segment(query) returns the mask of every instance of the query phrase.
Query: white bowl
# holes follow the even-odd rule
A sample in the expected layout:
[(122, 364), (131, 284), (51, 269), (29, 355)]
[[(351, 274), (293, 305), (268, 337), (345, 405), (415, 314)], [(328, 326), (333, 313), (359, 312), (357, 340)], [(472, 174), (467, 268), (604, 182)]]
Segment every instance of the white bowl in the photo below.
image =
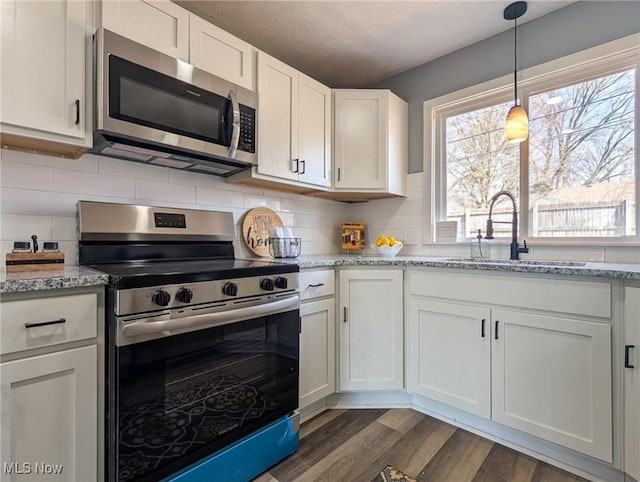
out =
[(388, 246), (384, 245), (377, 247), (379, 246), (372, 245), (372, 247), (376, 252), (379, 256), (388, 257), (392, 257), (396, 255), (402, 248), (403, 244), (399, 242), (395, 242), (394, 246)]

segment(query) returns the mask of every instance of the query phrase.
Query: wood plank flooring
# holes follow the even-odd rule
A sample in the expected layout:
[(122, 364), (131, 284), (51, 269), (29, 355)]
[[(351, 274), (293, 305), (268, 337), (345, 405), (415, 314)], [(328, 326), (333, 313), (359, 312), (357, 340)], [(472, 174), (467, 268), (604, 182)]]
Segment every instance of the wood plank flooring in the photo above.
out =
[(503, 446), (410, 409), (361, 409), (357, 410), (327, 410), (301, 426), (301, 441), (299, 451), (257, 478), (254, 482), (370, 482), (388, 464), (423, 482), (586, 482), (586, 480)]

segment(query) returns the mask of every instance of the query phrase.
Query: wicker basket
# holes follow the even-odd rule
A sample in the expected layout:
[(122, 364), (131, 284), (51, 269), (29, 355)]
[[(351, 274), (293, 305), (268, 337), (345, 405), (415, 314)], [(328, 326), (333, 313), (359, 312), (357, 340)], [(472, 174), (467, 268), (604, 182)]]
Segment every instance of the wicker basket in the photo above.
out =
[(271, 256), (275, 258), (294, 258), (299, 256), (301, 251), (301, 238), (273, 238), (269, 237), (269, 251)]

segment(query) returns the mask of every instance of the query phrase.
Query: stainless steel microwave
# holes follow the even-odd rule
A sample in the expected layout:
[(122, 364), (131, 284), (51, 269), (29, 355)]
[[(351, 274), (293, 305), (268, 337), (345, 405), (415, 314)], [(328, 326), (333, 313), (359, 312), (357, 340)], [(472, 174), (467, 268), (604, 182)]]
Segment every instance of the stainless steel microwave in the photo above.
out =
[(96, 120), (91, 152), (133, 161), (224, 176), (228, 176), (257, 164), (257, 94), (197, 68), (183, 61), (159, 52), (101, 28), (96, 34), (95, 81)]

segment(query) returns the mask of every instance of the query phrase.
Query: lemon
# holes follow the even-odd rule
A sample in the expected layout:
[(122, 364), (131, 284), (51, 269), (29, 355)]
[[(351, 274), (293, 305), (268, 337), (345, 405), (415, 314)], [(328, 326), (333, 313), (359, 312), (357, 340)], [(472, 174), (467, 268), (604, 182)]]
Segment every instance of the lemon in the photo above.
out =
[(389, 244), (389, 246), (394, 246), (396, 244), (396, 240), (395, 240), (394, 236), (389, 236), (387, 237)]
[(386, 236), (382, 235), (378, 237), (376, 241), (376, 246), (388, 246), (389, 244), (389, 240)]

